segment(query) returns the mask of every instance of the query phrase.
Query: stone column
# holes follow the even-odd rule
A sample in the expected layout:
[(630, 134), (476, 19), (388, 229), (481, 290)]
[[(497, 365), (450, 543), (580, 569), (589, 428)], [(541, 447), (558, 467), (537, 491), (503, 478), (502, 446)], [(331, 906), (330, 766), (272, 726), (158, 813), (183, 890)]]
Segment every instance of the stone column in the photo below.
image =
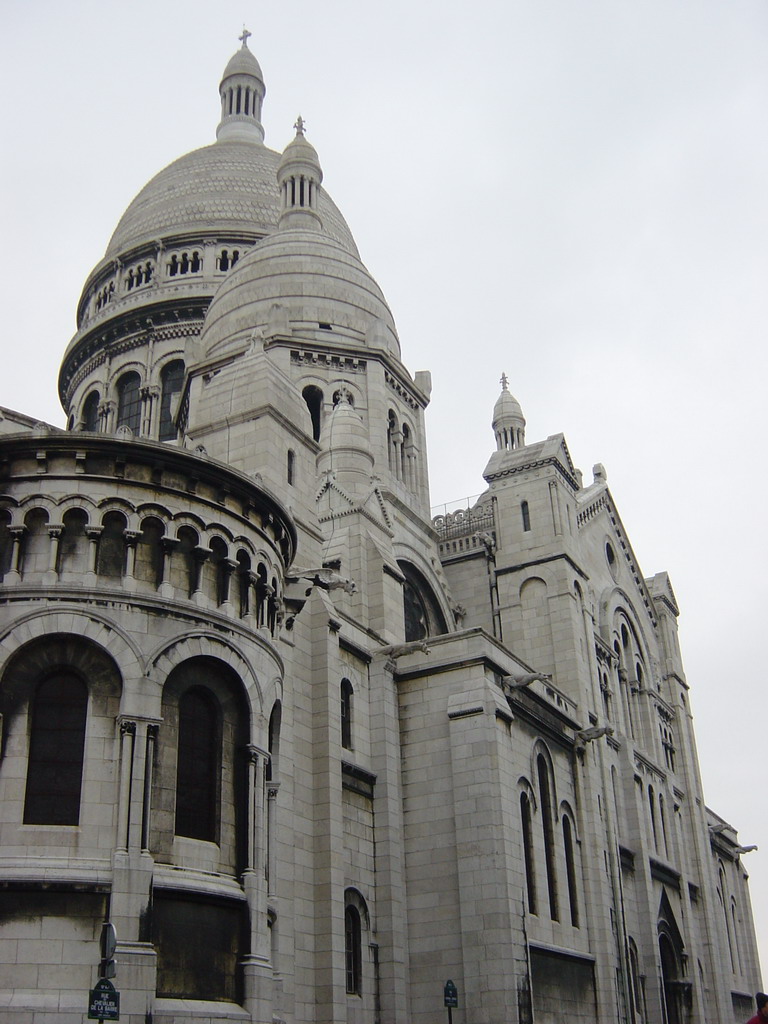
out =
[(13, 548), (12, 547), (11, 567), (5, 578), (5, 583), (18, 582), (21, 577), (22, 541), (27, 528), (22, 525), (20, 526), (13, 526), (9, 528), (9, 532), (12, 538)]
[(97, 572), (98, 542), (103, 531), (103, 527), (86, 527), (85, 532), (91, 546), (89, 554), (89, 566), (88, 575), (94, 580)]
[(136, 721), (122, 720), (120, 724), (120, 775), (118, 799), (118, 829), (116, 847), (118, 851), (123, 851), (127, 853), (129, 844), (130, 822), (131, 785), (133, 773), (136, 732)]

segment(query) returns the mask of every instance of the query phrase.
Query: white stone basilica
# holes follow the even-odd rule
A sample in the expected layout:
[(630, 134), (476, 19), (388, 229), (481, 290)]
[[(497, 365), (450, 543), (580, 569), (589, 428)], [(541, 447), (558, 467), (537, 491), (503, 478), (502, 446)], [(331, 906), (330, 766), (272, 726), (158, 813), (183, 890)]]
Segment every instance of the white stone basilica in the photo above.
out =
[(445, 1019), (445, 985), (456, 987), (455, 1024), (613, 1024), (698, 1024), (746, 1020), (760, 979), (743, 854), (735, 829), (705, 805), (676, 627), (678, 607), (666, 573), (644, 579), (600, 465), (585, 485), (561, 434), (533, 442), (505, 377), (492, 419), (485, 493), (470, 509), (431, 518), (424, 424), (430, 373), (408, 373), (388, 303), (362, 263), (347, 223), (323, 187), (321, 165), (301, 123), (282, 155), (265, 147), (261, 117), (266, 85), (245, 33), (221, 80), (217, 140), (162, 169), (130, 204), (84, 288), (58, 380), (66, 431), (0, 409), (0, 1022), (70, 1024), (85, 1020), (100, 971), (102, 922), (115, 926), (114, 985), (125, 1024), (343, 1024), (431, 1024)]

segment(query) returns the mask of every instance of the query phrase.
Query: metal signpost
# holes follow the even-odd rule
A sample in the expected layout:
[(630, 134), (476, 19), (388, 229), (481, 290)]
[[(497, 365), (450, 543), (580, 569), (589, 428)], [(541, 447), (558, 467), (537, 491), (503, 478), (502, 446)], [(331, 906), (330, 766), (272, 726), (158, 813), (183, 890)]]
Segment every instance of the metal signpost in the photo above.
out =
[(457, 989), (452, 980), (448, 980), (445, 984), (444, 989), (444, 1005), (448, 1010), (448, 1024), (452, 1024), (452, 1008), (458, 1007), (458, 996)]
[(100, 950), (101, 958), (99, 966), (99, 978), (94, 989), (90, 990), (89, 996), (88, 1019), (97, 1019), (101, 1024), (105, 1021), (119, 1020), (120, 994), (109, 979), (115, 977), (116, 971), (116, 965), (114, 957), (117, 941), (116, 932), (113, 924), (106, 920), (102, 926), (100, 941)]

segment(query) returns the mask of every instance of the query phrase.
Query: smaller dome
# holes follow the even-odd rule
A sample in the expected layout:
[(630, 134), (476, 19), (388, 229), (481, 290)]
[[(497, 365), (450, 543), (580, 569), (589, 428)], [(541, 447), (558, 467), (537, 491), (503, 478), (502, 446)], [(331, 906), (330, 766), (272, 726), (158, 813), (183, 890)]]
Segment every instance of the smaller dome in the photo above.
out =
[(222, 283), (209, 308), (201, 337), (201, 355), (205, 358), (223, 353), (242, 332), (244, 323), (250, 329), (262, 327), (269, 332), (275, 303), (282, 307), (285, 324), (295, 337), (313, 341), (320, 335), (324, 344), (347, 346), (351, 343), (384, 349), (399, 359), (399, 344), (394, 320), (382, 292), (360, 260), (320, 230), (281, 230), (257, 243), (239, 262)]
[(525, 442), (524, 432), (526, 422), (519, 401), (508, 391), (508, 378), (503, 373), (501, 379), (502, 391), (494, 406), (492, 424), (492, 428), (496, 437), (498, 450), (518, 448), (524, 446)]
[(222, 84), (227, 78), (237, 75), (245, 75), (258, 78), (263, 83), (263, 74), (257, 59), (254, 55), (248, 48), (245, 40), (242, 46), (230, 59), (224, 71), (222, 78)]
[(317, 457), (317, 466), (318, 474), (333, 470), (339, 481), (348, 486), (355, 484), (368, 485), (375, 462), (363, 420), (352, 405), (352, 397), (346, 386), (342, 385), (338, 392), (338, 399), (331, 414), (326, 420), (319, 441), (322, 450)]
[(295, 125), (296, 135), (284, 149), (278, 168), (278, 179), (295, 165), (311, 167), (319, 176), (319, 180), (322, 180), (322, 172), (317, 152), (307, 139), (304, 133), (304, 122), (300, 115)]

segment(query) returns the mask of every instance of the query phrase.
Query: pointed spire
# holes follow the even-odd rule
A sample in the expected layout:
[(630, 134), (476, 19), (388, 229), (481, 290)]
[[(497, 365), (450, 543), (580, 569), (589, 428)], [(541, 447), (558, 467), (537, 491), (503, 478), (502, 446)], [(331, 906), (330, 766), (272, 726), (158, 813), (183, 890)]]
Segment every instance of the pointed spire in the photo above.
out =
[(217, 140), (222, 141), (232, 140), (263, 143), (264, 131), (261, 121), (262, 106), (266, 90), (261, 69), (258, 62), (246, 44), (252, 33), (244, 26), (242, 34), (238, 37), (242, 44), (227, 64), (219, 87), (221, 102), (221, 118), (217, 131)]
[(501, 393), (495, 404), (493, 412), (492, 428), (496, 438), (497, 450), (511, 450), (525, 446), (525, 426), (526, 422), (520, 405), (508, 389), (508, 376), (503, 372), (500, 381), (502, 388)]
[(294, 125), (295, 137), (284, 150), (278, 167), (277, 178), (282, 198), (282, 210), (279, 222), (279, 228), (306, 228), (317, 230), (322, 227), (318, 206), (319, 191), (323, 176), (317, 153), (305, 136), (306, 124), (300, 114)]

